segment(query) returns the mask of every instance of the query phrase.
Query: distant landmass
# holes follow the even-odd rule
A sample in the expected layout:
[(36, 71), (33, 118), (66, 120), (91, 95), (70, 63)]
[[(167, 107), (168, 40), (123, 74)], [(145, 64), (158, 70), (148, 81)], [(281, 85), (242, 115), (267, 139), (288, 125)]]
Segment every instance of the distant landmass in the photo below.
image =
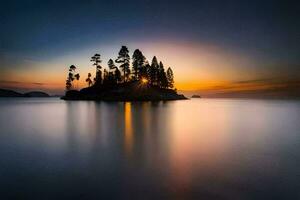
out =
[(23, 97), (23, 94), (16, 92), (12, 90), (0, 89), (0, 97)]
[(34, 91), (22, 94), (12, 90), (2, 89), (0, 89), (0, 97), (50, 97), (50, 95), (44, 92), (38, 91)]
[(44, 92), (38, 91), (31, 91), (33, 92), (24, 93), (24, 96), (27, 97), (49, 97), (50, 95)]
[(201, 96), (199, 95), (192, 95), (191, 99), (192, 98), (201, 98)]

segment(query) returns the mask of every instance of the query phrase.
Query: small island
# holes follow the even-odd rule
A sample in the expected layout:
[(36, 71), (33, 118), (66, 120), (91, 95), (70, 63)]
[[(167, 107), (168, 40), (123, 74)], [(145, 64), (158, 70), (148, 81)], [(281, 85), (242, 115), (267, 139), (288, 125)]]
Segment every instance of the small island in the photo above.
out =
[[(177, 90), (174, 87), (174, 75), (172, 70), (169, 66), (166, 71), (162, 62), (158, 62), (156, 56), (154, 56), (150, 65), (143, 53), (138, 49), (135, 50), (132, 56), (132, 62), (130, 66), (129, 50), (126, 46), (122, 46), (117, 58), (115, 62), (110, 58), (107, 64), (107, 68), (102, 67), (100, 64), (102, 62), (100, 54), (96, 54), (91, 57), (91, 61), (96, 70), (95, 76), (92, 80), (92, 74), (89, 72), (86, 79), (87, 87), (80, 90), (75, 90), (74, 86), (74, 82), (79, 80), (80, 76), (75, 65), (70, 65), (66, 82), (66, 94), (60, 99), (67, 100), (92, 100), (115, 101), (154, 101), (179, 100), (188, 99), (183, 95), (177, 94)], [(115, 63), (119, 63), (118, 67)]]
[(12, 90), (2, 89), (0, 89), (0, 97), (50, 97), (50, 95), (44, 92), (38, 91), (34, 91), (28, 92), (23, 94)]
[(30, 92), (24, 93), (24, 97), (50, 97), (50, 95), (44, 92), (38, 91), (34, 91)]
[(192, 95), (191, 99), (192, 98), (201, 98), (201, 96), (199, 95)]

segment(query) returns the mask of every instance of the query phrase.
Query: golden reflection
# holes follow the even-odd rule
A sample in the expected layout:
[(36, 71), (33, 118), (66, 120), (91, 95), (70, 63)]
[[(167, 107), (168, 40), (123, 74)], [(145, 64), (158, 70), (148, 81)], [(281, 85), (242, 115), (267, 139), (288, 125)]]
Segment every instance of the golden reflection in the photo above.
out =
[(132, 116), (131, 103), (129, 102), (125, 102), (124, 108), (125, 126), (125, 150), (127, 154), (131, 154), (132, 153), (133, 141), (133, 137), (132, 120)]
[[(196, 175), (204, 177), (207, 175), (200, 173), (208, 169), (215, 170), (217, 166), (221, 166), (222, 158), (226, 157), (226, 153), (229, 143), (228, 133), (230, 132), (232, 116), (230, 115), (232, 112), (231, 107), (225, 107), (217, 108), (223, 104), (211, 104), (208, 102), (203, 101), (200, 103), (196, 101), (189, 102), (190, 107), (177, 106), (172, 110), (172, 114), (169, 118), (171, 124), (169, 132), (170, 149), (170, 165), (173, 176), (171, 178), (171, 182), (178, 195), (183, 196), (186, 189), (189, 188), (192, 183), (193, 179)], [(214, 118), (207, 117), (207, 112)], [(217, 125), (211, 126), (217, 122)], [(225, 168), (221, 170), (226, 170)]]

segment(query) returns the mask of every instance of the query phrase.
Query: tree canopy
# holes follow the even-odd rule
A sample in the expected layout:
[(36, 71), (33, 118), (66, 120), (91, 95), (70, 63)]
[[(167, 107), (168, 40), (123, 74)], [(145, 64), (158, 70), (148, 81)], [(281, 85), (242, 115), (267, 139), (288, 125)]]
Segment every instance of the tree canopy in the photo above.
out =
[[(90, 60), (92, 63), (92, 65), (96, 67), (96, 71), (93, 83), (92, 78), (92, 74), (88, 73), (86, 80), (88, 87), (99, 87), (102, 85), (112, 85), (121, 84), (126, 82), (130, 82), (139, 81), (143, 84), (146, 84), (150, 86), (161, 88), (168, 88), (172, 89), (174, 86), (174, 75), (172, 70), (169, 66), (166, 71), (164, 65), (160, 60), (160, 63), (155, 55), (152, 60), (150, 65), (143, 53), (138, 49), (135, 50), (132, 55), (132, 62), (130, 67), (130, 57), (128, 48), (126, 46), (122, 46), (114, 63), (114, 59), (109, 59), (107, 63), (107, 68), (101, 66), (100, 63), (102, 64), (101, 55), (97, 53), (92, 56)], [(66, 83), (66, 89), (69, 90), (73, 88), (72, 84), (74, 80), (80, 80), (80, 74), (75, 72), (77, 68), (74, 64), (69, 67)], [(115, 62), (120, 65), (118, 67)]]
[(136, 49), (133, 54), (132, 58), (133, 62), (132, 60), (133, 77), (134, 80), (138, 80), (142, 75), (142, 69), (145, 65), (146, 59), (145, 57), (139, 49)]
[(119, 56), (118, 57), (115, 61), (115, 62), (120, 64), (119, 68), (120, 67), (122, 69), (123, 73), (123, 82), (125, 82), (129, 79), (130, 73), (130, 60), (129, 51), (127, 47), (126, 46), (122, 46), (119, 52)]

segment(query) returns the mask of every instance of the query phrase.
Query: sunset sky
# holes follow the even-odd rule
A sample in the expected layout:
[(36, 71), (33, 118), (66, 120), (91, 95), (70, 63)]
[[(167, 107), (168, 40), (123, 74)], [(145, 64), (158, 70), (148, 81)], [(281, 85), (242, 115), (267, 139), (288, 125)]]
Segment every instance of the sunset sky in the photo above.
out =
[(73, 64), (77, 66), (82, 78), (78, 84), (79, 89), (86, 86), (85, 79), (88, 72), (95, 74), (95, 70), (90, 61), (92, 54), (99, 53), (102, 57), (102, 66), (106, 67), (109, 58), (115, 59), (121, 46), (127, 45), (131, 54), (137, 48), (141, 50), (150, 62), (154, 55), (166, 65), (172, 67), (175, 75), (175, 84), (177, 89), (189, 94), (196, 93), (211, 96), (239, 94), (243, 95), (268, 93), (284, 95), (298, 94), (300, 85), (300, 5), (295, 1), (254, 1), (204, 1), (198, 0), (176, 1), (156, 0), (117, 1), (113, 0), (105, 1), (88, 0), (74, 1), (21, 1), (11, 0), (1, 2), (0, 13), (1, 30), (0, 35), (0, 88), (13, 89), (17, 91), (40, 90), (55, 94), (63, 94), (68, 67)]

